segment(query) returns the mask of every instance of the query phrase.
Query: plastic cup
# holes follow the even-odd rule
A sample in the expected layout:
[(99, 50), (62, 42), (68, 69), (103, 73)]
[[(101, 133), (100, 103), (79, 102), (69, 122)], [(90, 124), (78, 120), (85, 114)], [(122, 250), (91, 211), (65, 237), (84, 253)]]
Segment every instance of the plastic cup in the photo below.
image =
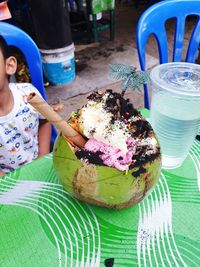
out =
[(173, 62), (159, 65), (152, 69), (150, 76), (152, 87), (151, 114), (150, 119), (151, 123), (160, 143), (162, 155), (162, 162), (163, 168), (171, 169), (179, 167), (183, 162), (187, 156), (200, 126), (200, 65), (190, 63), (178, 62)]

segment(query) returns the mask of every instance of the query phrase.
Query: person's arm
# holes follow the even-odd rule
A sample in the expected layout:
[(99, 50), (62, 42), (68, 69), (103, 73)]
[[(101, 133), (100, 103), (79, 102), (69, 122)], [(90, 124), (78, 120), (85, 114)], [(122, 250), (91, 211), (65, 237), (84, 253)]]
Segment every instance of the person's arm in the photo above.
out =
[(45, 120), (40, 120), (38, 135), (38, 139), (39, 149), (38, 157), (40, 157), (44, 155), (49, 153), (50, 151), (51, 132), (51, 124)]
[(1, 169), (0, 172), (0, 176), (4, 176), (5, 174)]

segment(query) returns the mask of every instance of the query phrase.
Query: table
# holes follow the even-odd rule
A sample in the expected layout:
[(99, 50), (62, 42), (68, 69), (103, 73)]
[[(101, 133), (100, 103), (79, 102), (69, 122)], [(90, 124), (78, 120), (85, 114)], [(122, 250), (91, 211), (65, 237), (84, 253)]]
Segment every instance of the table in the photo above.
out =
[(0, 267), (7, 267), (79, 267), (112, 266), (116, 267), (141, 266), (200, 266), (200, 142), (195, 141), (191, 150), (182, 167), (175, 170), (162, 170), (160, 180), (152, 192), (143, 202), (130, 208), (116, 211), (89, 205), (75, 199), (63, 190), (55, 174), (52, 162), (52, 153), (27, 165), (4, 177), (0, 181)]

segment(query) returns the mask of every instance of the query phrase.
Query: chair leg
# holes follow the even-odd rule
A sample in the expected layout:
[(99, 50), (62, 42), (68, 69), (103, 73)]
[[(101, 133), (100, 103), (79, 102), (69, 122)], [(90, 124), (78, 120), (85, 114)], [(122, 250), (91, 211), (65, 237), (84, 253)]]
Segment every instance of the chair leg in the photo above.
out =
[(113, 41), (115, 37), (115, 11), (114, 10), (110, 10), (110, 40)]
[(84, 7), (83, 9), (83, 4), (81, 0), (75, 0), (75, 1), (77, 5), (77, 11), (79, 12), (83, 11)]
[(99, 41), (98, 36), (97, 21), (97, 15), (96, 14), (92, 14), (92, 30), (93, 38), (94, 42), (98, 42)]

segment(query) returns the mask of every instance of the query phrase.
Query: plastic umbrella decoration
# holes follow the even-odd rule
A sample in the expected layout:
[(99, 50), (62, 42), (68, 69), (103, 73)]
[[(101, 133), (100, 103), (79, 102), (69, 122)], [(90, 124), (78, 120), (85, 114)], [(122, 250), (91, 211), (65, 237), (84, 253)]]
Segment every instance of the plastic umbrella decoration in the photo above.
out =
[(141, 91), (141, 86), (148, 83), (149, 81), (149, 74), (145, 71), (137, 71), (135, 67), (129, 66), (122, 64), (111, 64), (110, 66), (111, 74), (115, 79), (122, 80), (122, 95), (124, 95), (128, 88), (132, 88), (130, 89)]

